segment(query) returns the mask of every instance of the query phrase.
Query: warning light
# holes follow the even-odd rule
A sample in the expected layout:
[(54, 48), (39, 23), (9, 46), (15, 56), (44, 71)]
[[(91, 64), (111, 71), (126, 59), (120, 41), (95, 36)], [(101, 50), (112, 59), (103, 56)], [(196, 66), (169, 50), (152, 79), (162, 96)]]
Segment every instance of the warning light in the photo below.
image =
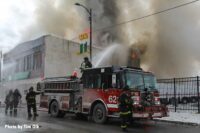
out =
[(77, 71), (73, 71), (73, 72), (72, 76), (75, 77), (77, 77), (78, 74)]

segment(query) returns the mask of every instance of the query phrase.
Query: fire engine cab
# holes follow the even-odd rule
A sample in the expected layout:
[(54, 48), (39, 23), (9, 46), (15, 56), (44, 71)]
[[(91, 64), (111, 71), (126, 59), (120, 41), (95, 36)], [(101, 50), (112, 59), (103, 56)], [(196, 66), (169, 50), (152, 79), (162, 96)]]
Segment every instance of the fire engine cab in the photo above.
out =
[(75, 113), (77, 116), (80, 115), (90, 116), (94, 122), (98, 123), (102, 123), (106, 122), (107, 118), (112, 117), (119, 117), (118, 102), (118, 98), (122, 92), (125, 87), (127, 91), (133, 100), (133, 118), (144, 118), (148, 119), (157, 118), (168, 116), (168, 110), (165, 105), (161, 105), (158, 91), (156, 88), (156, 79), (154, 75), (150, 72), (145, 72), (140, 68), (136, 68), (116, 66), (110, 66), (112, 67), (90, 68), (83, 70), (82, 77), (80, 78), (73, 76), (67, 77), (63, 77), (45, 78), (42, 82), (38, 83), (37, 88), (42, 92), (43, 92), (40, 98), (40, 107), (48, 109), (48, 111), (52, 116), (57, 117), (63, 117), (67, 113)]

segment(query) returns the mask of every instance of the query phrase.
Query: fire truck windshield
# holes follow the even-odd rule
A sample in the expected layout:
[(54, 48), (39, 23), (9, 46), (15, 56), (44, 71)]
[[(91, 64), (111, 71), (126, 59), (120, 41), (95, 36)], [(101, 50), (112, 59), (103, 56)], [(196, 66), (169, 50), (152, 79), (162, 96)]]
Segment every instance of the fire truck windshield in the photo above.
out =
[(152, 75), (148, 74), (144, 74), (144, 76), (145, 88), (147, 88), (151, 90), (154, 89), (156, 89), (156, 78)]
[(132, 89), (144, 89), (144, 82), (142, 73), (138, 73), (129, 71), (125, 73), (126, 85), (127, 88)]
[(144, 90), (144, 88), (147, 88), (148, 90), (152, 90), (156, 89), (156, 79), (153, 75), (149, 74), (139, 73), (140, 72), (127, 71), (129, 72), (125, 72), (125, 83), (127, 88), (131, 89), (135, 89)]

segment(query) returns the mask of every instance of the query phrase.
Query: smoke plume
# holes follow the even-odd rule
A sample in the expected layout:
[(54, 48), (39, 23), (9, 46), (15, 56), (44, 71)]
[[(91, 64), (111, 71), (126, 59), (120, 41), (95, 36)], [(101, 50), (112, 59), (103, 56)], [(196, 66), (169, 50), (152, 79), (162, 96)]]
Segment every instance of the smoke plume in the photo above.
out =
[[(156, 44), (154, 48), (155, 52), (149, 54), (153, 54), (155, 58), (153, 59), (151, 64), (150, 69), (156, 72), (156, 74), (162, 77), (171, 76), (169, 77), (176, 76), (186, 76), (197, 75), (199, 71), (199, 67), (200, 55), (198, 51), (200, 39), (197, 37), (200, 32), (198, 12), (199, 12), (199, 2), (192, 5), (188, 5), (159, 15), (155, 17), (156, 23), (155, 32), (157, 33), (154, 37), (156, 42), (154, 43)], [(171, 1), (154, 1), (152, 4), (152, 8), (156, 11), (161, 10), (164, 8), (168, 8), (171, 6), (177, 5), (181, 3), (189, 2), (185, 0), (180, 2), (169, 0)]]
[[(34, 22), (25, 30), (29, 32), (21, 38), (24, 40), (28, 40), (31, 38), (37, 37), (46, 34), (53, 34), (59, 36), (64, 37), (68, 39), (72, 39), (73, 37), (77, 37), (77, 33), (81, 33), (86, 26), (87, 28), (87, 22), (84, 20), (88, 20), (84, 18), (86, 15), (80, 8), (79, 10), (80, 7), (75, 6), (75, 1), (73, 0), (35, 0), (36, 7), (35, 11), (34, 20)], [(80, 2), (83, 0), (76, 0), (76, 2)]]
[[(199, 72), (199, 59), (198, 44), (200, 40), (198, 36), (200, 27), (199, 24), (198, 9), (199, 3), (195, 3), (168, 12), (144, 19), (130, 23), (128, 23), (107, 31), (110, 36), (117, 37), (117, 40), (121, 42), (124, 45), (129, 45), (131, 44), (139, 49), (141, 53), (141, 62), (143, 67), (147, 70), (153, 71), (159, 77), (176, 77), (197, 75)], [(169, 8), (189, 1), (180, 1), (159, 1), (155, 0), (150, 2), (148, 1), (142, 1), (144, 2), (125, 0), (127, 1), (113, 1), (111, 2), (114, 8), (111, 10), (108, 8), (104, 8), (104, 16), (114, 24), (125, 20), (134, 18)], [(112, 8), (112, 6), (108, 4), (103, 6)], [(121, 49), (117, 52), (122, 52), (126, 50)], [(110, 16), (111, 12), (114, 14)]]
[[(147, 0), (77, 0), (36, 0), (37, 8), (35, 12), (35, 22), (29, 27), (29, 33), (24, 36), (25, 40), (38, 35), (38, 33), (43, 34), (55, 34), (66, 38), (67, 39), (72, 39), (89, 26), (87, 12), (82, 8), (74, 6), (75, 1), (85, 5), (89, 8), (93, 8), (93, 29), (94, 33), (93, 38), (94, 42), (93, 45), (97, 45), (103, 47), (114, 48), (113, 53), (106, 57), (107, 62), (112, 61), (113, 57), (117, 58), (121, 56), (120, 52), (125, 53), (127, 52), (127, 47), (136, 47), (139, 49), (141, 56), (141, 66), (146, 70), (152, 71), (159, 77), (188, 76), (196, 75), (200, 66), (199, 41), (200, 28), (199, 7), (200, 3), (198, 2), (160, 14), (156, 15), (136, 21), (116, 26), (117, 27), (109, 27), (109, 26), (143, 16), (158, 11), (169, 8), (189, 1), (185, 0), (180, 0), (176, 1), (172, 0), (165, 1), (155, 0), (151, 1)], [(120, 47), (116, 46), (108, 46), (117, 43), (122, 45)], [(117, 63), (110, 62), (113, 64), (120, 64), (120, 60), (115, 59)]]

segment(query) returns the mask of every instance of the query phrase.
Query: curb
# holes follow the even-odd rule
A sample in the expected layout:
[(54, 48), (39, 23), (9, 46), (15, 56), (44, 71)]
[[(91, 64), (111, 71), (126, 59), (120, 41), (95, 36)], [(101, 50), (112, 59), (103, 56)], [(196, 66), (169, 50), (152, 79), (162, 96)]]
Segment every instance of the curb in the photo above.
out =
[(173, 121), (165, 120), (153, 119), (153, 121), (161, 122), (166, 123), (171, 123), (180, 125), (184, 125), (195, 126), (200, 126), (200, 124), (189, 122)]

